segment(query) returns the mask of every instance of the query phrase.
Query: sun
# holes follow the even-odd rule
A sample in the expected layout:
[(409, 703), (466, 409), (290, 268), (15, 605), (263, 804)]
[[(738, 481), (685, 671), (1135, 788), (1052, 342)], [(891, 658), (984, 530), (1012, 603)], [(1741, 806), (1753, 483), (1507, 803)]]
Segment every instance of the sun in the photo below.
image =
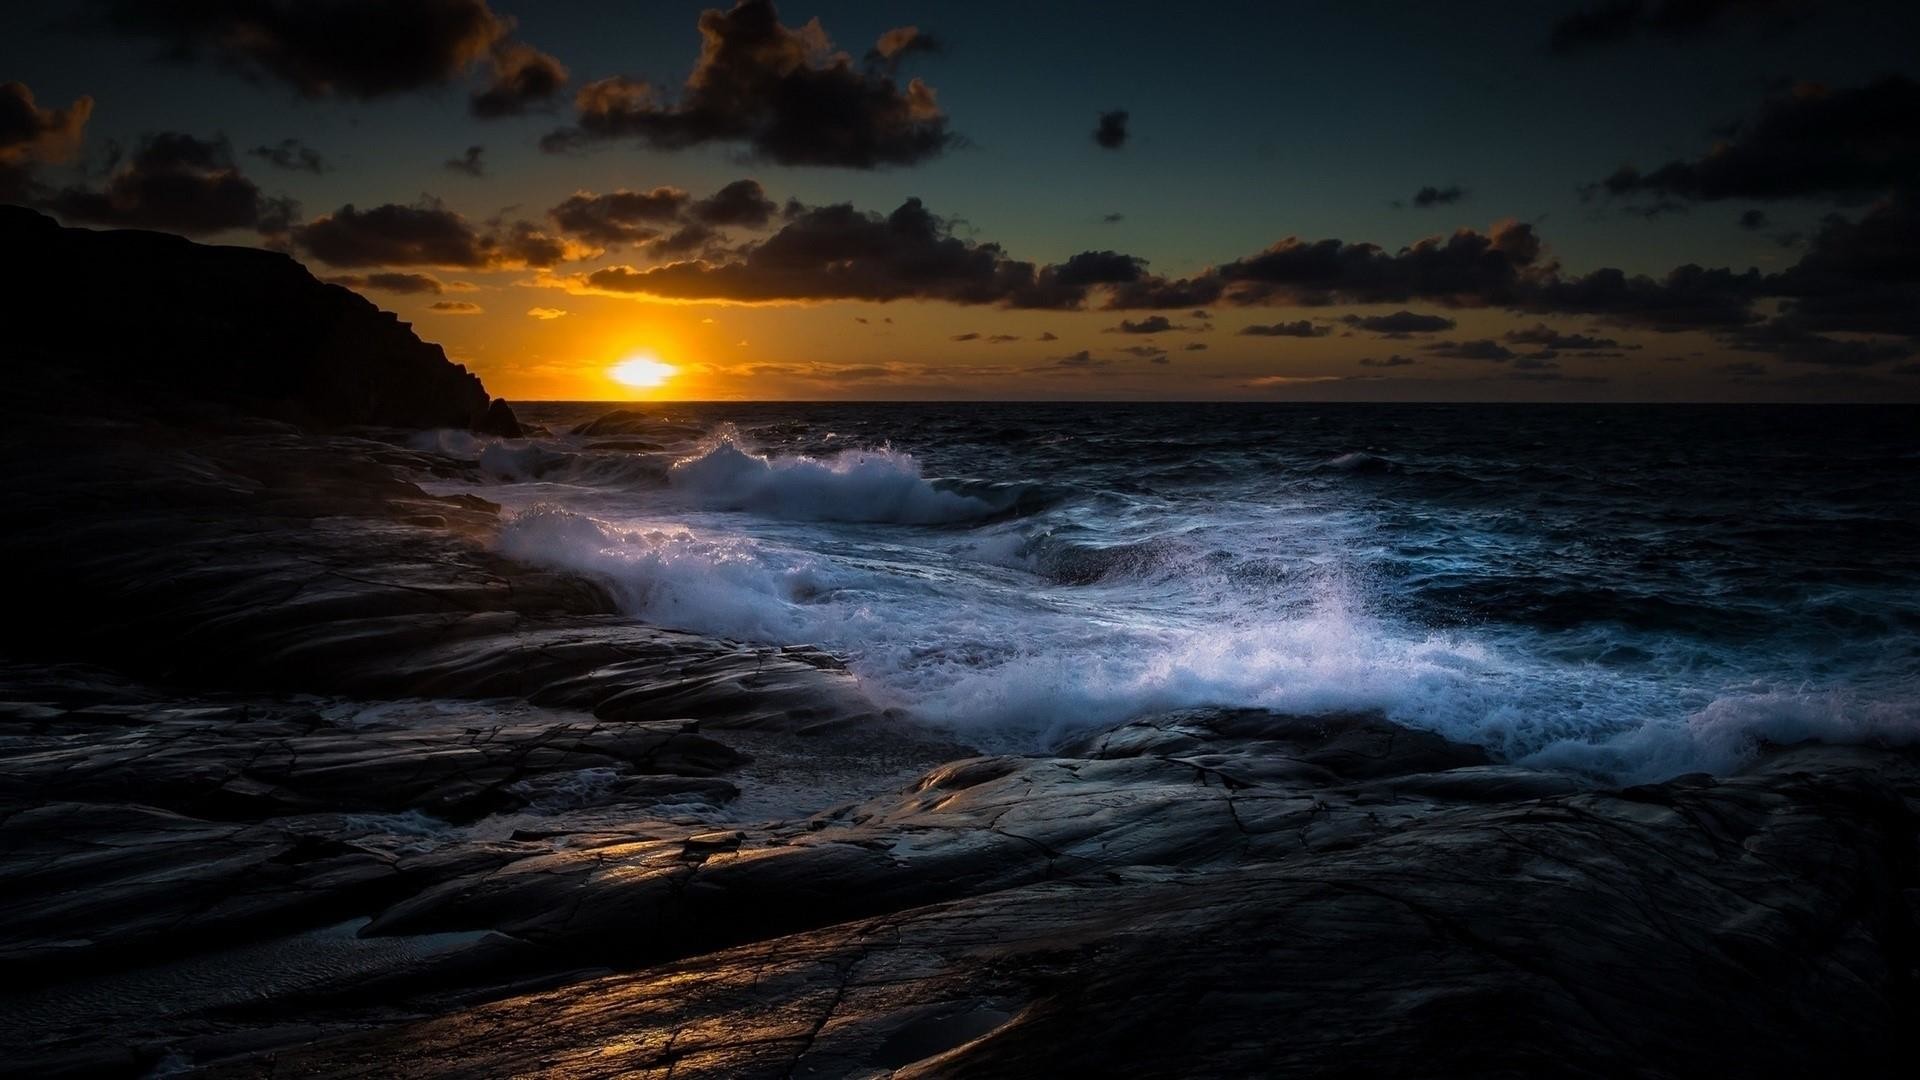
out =
[(677, 374), (676, 368), (647, 355), (636, 355), (617, 363), (608, 370), (608, 374), (613, 380), (628, 386), (641, 389), (658, 388)]

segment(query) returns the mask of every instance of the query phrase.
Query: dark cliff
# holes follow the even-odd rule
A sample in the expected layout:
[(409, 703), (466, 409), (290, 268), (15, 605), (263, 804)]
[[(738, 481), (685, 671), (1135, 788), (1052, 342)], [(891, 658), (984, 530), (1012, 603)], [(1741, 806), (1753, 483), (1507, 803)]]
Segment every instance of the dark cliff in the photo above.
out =
[(441, 347), (418, 339), (406, 323), (347, 289), (321, 282), (288, 255), (256, 249), (203, 245), (165, 233), (64, 228), (49, 218), (25, 208), (0, 206), (0, 312), (14, 385), (68, 408), (85, 408), (111, 401), (186, 400), (323, 427), (354, 425), (470, 428), (517, 435), (510, 408), (491, 400), (478, 377), (447, 359)]

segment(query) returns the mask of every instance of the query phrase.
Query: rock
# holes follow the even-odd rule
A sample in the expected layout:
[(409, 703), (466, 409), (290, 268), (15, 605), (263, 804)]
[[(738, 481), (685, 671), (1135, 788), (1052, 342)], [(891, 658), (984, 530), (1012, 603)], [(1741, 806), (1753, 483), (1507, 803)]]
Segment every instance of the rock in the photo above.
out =
[(490, 400), (477, 377), (447, 359), (439, 346), (420, 341), (406, 324), (346, 288), (322, 283), (285, 254), (247, 248), (202, 245), (163, 233), (63, 228), (43, 215), (18, 207), (0, 207), (0, 247), (8, 253), (0, 287), (0, 321), (23, 330), (11, 340), (15, 395), (26, 395), (34, 409), (101, 411), (107, 398), (144, 411), (172, 398), (320, 426), (367, 425), (468, 428), (518, 434), (510, 407)]

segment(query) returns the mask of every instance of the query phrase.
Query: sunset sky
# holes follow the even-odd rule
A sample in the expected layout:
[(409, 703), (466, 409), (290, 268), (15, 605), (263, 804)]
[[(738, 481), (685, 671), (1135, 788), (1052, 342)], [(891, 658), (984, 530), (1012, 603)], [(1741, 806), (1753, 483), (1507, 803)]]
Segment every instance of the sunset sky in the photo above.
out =
[[(0, 199), (37, 206), (73, 226), (162, 228), (208, 241), (277, 247), (396, 313), (508, 398), (1129, 398), (1429, 400), (1917, 400), (1920, 387), (1920, 4), (1678, 0), (1409, 4), (835, 3), (650, 3), (376, 0), (110, 0), (34, 6), (0, 41)], [(617, 383), (608, 372), (636, 357), (674, 369), (653, 388)]]

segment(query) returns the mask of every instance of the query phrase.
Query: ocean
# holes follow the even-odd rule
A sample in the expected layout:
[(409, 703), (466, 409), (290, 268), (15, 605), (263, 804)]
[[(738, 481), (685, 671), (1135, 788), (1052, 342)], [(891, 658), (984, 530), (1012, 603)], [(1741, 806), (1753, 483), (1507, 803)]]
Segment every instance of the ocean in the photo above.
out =
[(600, 579), (634, 619), (743, 641), (819, 645), (841, 656), (874, 702), (988, 750), (1028, 753), (1077, 732), (1183, 706), (1246, 706), (1297, 712), (1372, 710), (1527, 764), (1561, 767), (1617, 783), (1737, 769), (1765, 741), (1914, 742), (1920, 725), (1920, 411), (1910, 407), (1227, 404), (526, 403), (515, 410), (551, 434), (517, 441), (430, 432), (417, 445), (476, 463), (468, 478), (426, 484), (437, 493), (472, 492), (504, 506), (499, 549), (512, 558)]

